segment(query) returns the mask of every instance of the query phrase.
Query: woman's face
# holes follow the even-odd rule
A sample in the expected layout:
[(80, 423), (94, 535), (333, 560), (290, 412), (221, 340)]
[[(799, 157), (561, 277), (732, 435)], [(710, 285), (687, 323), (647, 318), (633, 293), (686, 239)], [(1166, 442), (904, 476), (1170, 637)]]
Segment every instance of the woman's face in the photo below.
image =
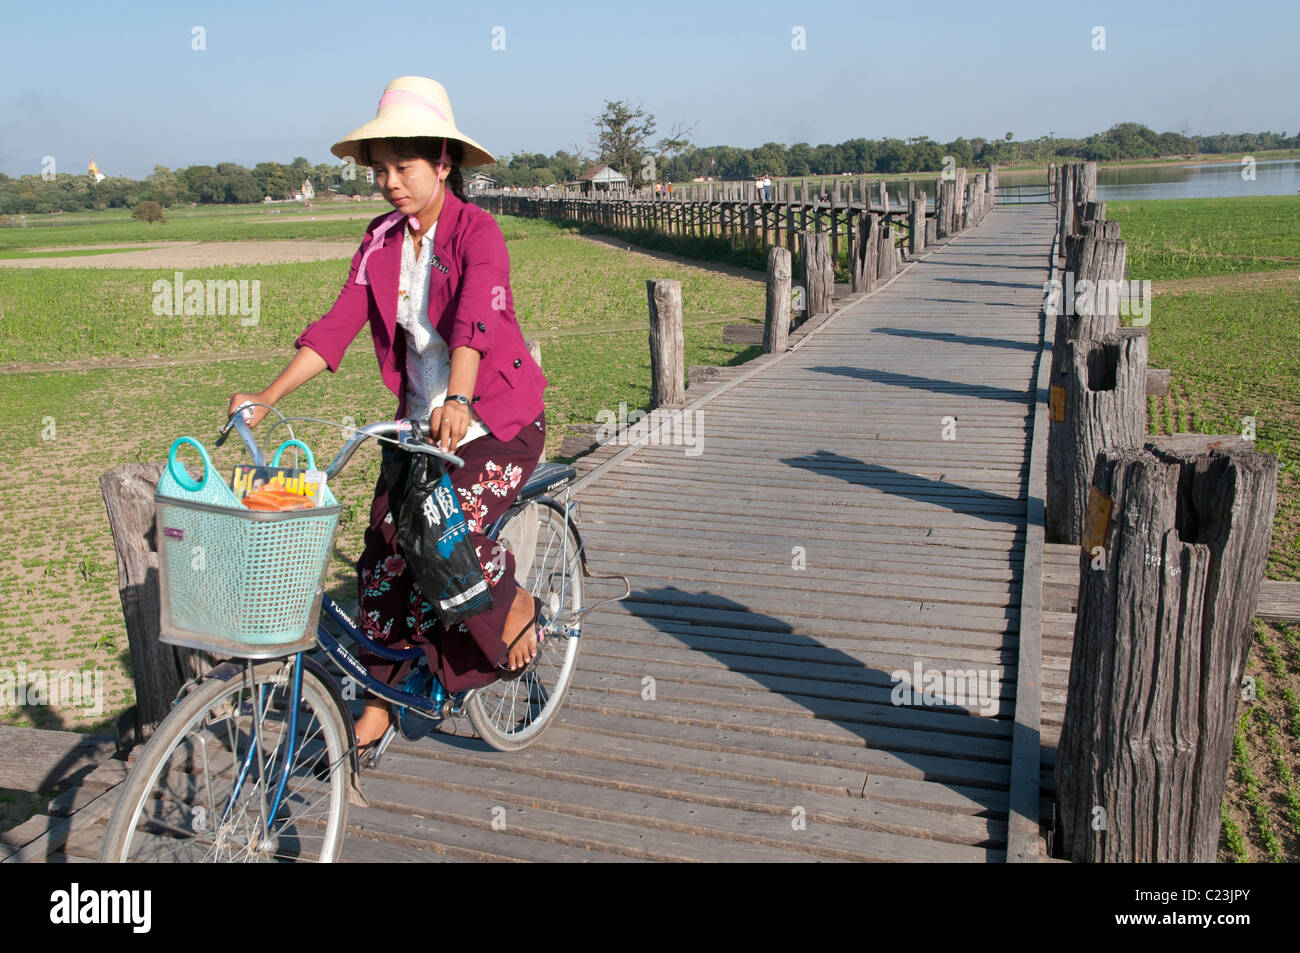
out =
[(408, 214), (416, 214), (426, 205), (435, 188), (435, 183), (446, 179), (450, 169), (436, 170), (434, 164), (423, 158), (399, 158), (390, 144), (383, 139), (370, 142), (369, 155), (376, 182), (384, 198), (398, 211)]

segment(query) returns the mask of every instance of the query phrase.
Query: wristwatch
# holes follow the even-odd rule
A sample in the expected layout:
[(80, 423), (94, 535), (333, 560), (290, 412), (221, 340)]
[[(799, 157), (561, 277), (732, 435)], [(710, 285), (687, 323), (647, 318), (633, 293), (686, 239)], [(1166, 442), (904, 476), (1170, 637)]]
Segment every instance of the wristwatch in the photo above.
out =
[(464, 395), (460, 394), (453, 395), (448, 395), (445, 400), (448, 401), (456, 401), (467, 406), (471, 403), (470, 399)]

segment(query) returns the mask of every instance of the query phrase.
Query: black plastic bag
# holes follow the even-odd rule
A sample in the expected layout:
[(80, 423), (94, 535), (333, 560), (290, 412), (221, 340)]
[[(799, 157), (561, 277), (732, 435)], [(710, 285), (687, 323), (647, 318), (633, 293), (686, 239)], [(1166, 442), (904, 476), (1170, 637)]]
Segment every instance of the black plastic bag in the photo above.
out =
[(445, 627), (492, 609), (492, 595), (478, 560), (468, 526), (449, 478), (445, 462), (431, 455), (384, 448), (382, 472), (388, 491), (389, 508), (396, 530), (398, 547), (424, 597), (432, 605)]

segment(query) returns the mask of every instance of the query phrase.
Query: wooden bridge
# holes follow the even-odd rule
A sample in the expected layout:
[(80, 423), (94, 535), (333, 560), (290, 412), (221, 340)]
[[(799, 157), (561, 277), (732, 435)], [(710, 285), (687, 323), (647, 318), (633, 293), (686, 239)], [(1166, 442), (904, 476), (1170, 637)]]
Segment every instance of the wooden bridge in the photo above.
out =
[[(496, 753), (455, 725), (460, 733), (393, 745), (380, 768), (362, 776), (370, 807), (350, 809), (345, 860), (477, 860), (998, 861), (1042, 859), (1039, 745), (1042, 542), (1042, 487), (1031, 487), (1031, 453), (1041, 453), (1042, 290), (1056, 221), (1050, 207), (999, 211), (912, 264), (888, 285), (803, 328), (785, 354), (764, 356), (687, 391), (696, 445), (605, 446), (581, 462), (581, 529), (597, 570), (625, 572), (634, 587), (630, 599), (589, 618), (575, 684), (559, 723), (533, 747), (515, 754)], [(25, 858), (93, 858), (120, 765), (90, 774), (71, 819), (44, 850), (29, 844)], [(1062, 672), (1048, 691), (1057, 709), (1064, 700)], [(622, 592), (590, 579), (593, 598)], [(493, 829), (497, 806), (505, 808), (505, 829)]]

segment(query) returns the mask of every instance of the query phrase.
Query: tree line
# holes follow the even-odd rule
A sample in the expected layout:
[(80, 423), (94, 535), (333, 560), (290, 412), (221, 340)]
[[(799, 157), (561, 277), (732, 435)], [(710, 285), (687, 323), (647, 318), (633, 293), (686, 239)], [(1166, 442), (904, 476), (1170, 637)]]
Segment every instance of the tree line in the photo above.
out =
[[(537, 187), (577, 180), (582, 170), (594, 162), (610, 165), (640, 185), (648, 179), (682, 182), (701, 177), (735, 180), (760, 176), (801, 176), (938, 172), (949, 155), (959, 167), (1090, 160), (1108, 161), (1202, 154), (1249, 153), (1280, 149), (1300, 149), (1300, 137), (1270, 132), (1205, 136), (1155, 131), (1142, 124), (1126, 122), (1079, 140), (1049, 136), (1017, 141), (1011, 132), (997, 139), (959, 138), (945, 144), (922, 136), (906, 140), (854, 138), (835, 145), (767, 143), (751, 150), (727, 146), (695, 147), (680, 129), (651, 146), (654, 118), (626, 104), (607, 102), (605, 113), (596, 119), (597, 138), (593, 150), (560, 150), (552, 155), (519, 153), (481, 170), (502, 186)], [(14, 179), (0, 173), (0, 214), (36, 213), (134, 207), (148, 200), (169, 208), (180, 204), (236, 204), (286, 198), (307, 179), (321, 198), (331, 189), (342, 195), (367, 195), (376, 190), (361, 170), (323, 163), (315, 165), (299, 156), (290, 163), (262, 162), (250, 169), (235, 163), (193, 166), (173, 171), (159, 165), (144, 181), (112, 176), (96, 184), (89, 174), (25, 175)]]
[(319, 197), (332, 188), (342, 195), (370, 195), (376, 188), (366, 180), (365, 170), (324, 163), (313, 165), (305, 157), (297, 157), (290, 163), (262, 162), (250, 169), (236, 163), (191, 166), (174, 171), (159, 165), (143, 181), (122, 177), (108, 177), (98, 183), (87, 173), (58, 173), (51, 176), (25, 175), (15, 179), (0, 173), (0, 214), (38, 213), (136, 207), (143, 202), (154, 201), (167, 208), (192, 204), (238, 204), (262, 202), (266, 196), (285, 201), (308, 180)]

